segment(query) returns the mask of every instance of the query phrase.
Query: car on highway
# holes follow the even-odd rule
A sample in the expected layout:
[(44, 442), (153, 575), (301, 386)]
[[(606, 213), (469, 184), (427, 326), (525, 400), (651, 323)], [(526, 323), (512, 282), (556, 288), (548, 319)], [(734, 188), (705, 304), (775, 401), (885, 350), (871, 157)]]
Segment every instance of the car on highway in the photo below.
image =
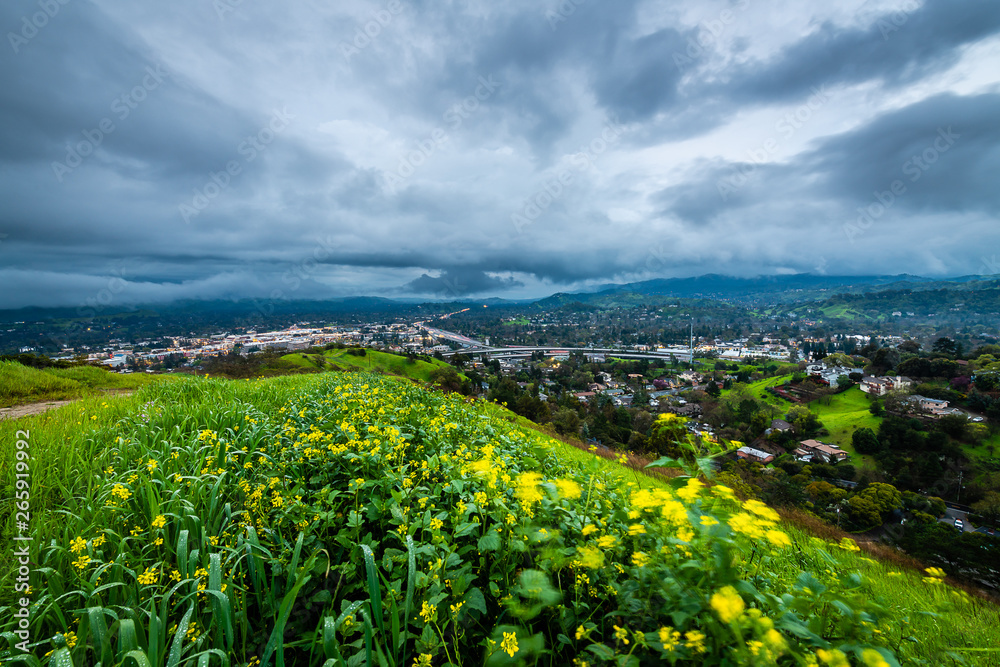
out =
[(964, 531), (964, 523), (962, 519), (955, 519), (954, 523), (955, 527), (961, 531)]

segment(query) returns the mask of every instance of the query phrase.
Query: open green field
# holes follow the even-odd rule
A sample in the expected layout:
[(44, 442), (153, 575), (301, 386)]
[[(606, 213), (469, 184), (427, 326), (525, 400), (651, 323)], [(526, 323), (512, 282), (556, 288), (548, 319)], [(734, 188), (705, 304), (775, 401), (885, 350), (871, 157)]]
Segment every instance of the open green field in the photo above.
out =
[(0, 407), (8, 407), (32, 402), (73, 399), (108, 389), (126, 390), (139, 388), (160, 380), (164, 377), (145, 374), (120, 374), (92, 366), (79, 366), (62, 369), (58, 368), (36, 369), (11, 361), (0, 361)]
[(429, 361), (419, 360), (410, 361), (406, 357), (365, 348), (366, 356), (356, 356), (348, 353), (347, 349), (333, 349), (325, 351), (320, 364), (319, 355), (296, 353), (285, 355), (280, 359), (304, 368), (313, 368), (321, 370), (360, 370), (390, 374), (426, 382), (430, 382), (431, 374), (438, 369), (451, 367), (446, 362), (433, 358)]
[(508, 321), (503, 322), (503, 326), (526, 326), (530, 324), (530, 320), (527, 318), (522, 316), (515, 319)]
[[(766, 391), (766, 387), (780, 386), (790, 379), (790, 375), (779, 375), (774, 377), (766, 378), (746, 384), (745, 386), (752, 396), (762, 401), (779, 409), (782, 413), (787, 412), (788, 408), (793, 404), (773, 395)], [(725, 396), (733, 390), (723, 390), (721, 395)]]
[(852, 443), (853, 432), (859, 428), (866, 427), (877, 433), (882, 419), (874, 416), (869, 411), (870, 402), (866, 394), (855, 385), (846, 391), (810, 402), (808, 406), (818, 417), (830, 434), (821, 438), (837, 445), (851, 454), (851, 461), (856, 465), (869, 467), (873, 464), (870, 456), (862, 456), (855, 452)]
[(1000, 430), (989, 435), (980, 443), (974, 446), (962, 443), (962, 449), (969, 457), (982, 460), (995, 459), (1000, 456)]
[[(12, 548), (0, 553), (0, 660), (4, 664), (47, 665), (410, 665), (621, 664), (815, 664), (817, 656), (859, 664), (949, 664), (956, 655), (975, 665), (994, 664), (998, 608), (936, 581), (868, 558), (851, 543), (827, 543), (783, 522), (766, 505), (738, 502), (727, 489), (684, 480), (656, 481), (519, 425), (517, 417), (498, 406), (422, 388), (402, 379), (367, 373), (323, 373), (241, 381), (190, 377), (146, 387), (113, 403), (93, 397), (39, 416), (0, 424), (0, 498), (15, 498), (15, 451), (26, 452), (29, 558), (31, 591), (19, 589)], [(11, 544), (17, 529), (12, 499), (0, 522), (3, 543)], [(26, 657), (18, 650), (20, 597), (27, 599)]]

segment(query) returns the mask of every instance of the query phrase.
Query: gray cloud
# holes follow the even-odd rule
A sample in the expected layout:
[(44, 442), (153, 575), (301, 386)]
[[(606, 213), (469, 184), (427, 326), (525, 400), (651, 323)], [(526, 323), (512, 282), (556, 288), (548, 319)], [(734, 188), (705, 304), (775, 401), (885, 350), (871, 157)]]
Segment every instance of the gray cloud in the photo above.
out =
[[(972, 0), (870, 5), (851, 0), (813, 7), (787, 5), (780, 15), (741, 0), (671, 5), (644, 0), (615, 3), (585, 0), (463, 5), (390, 0), (274, 5), (243, 2), (221, 16), (210, 3), (180, 0), (167, 10), (118, 0), (71, 0), (30, 30), (39, 1), (13, 0), (0, 6), (0, 181), (0, 306), (77, 305), (101, 291), (124, 261), (131, 269), (115, 283), (121, 303), (284, 294), (298, 298), (377, 294), (532, 296), (592, 283), (711, 272), (747, 275), (829, 267), (870, 274), (874, 260), (885, 272), (970, 273), (979, 265), (979, 247), (996, 242), (999, 78), (985, 56), (996, 49), (1000, 7)], [(907, 189), (853, 241), (842, 230), (898, 178)], [(804, 128), (784, 135), (774, 122), (804, 105), (817, 86), (830, 97)], [(949, 126), (958, 137), (912, 182), (913, 165)], [(539, 211), (526, 226), (511, 219), (530, 203)], [(770, 136), (778, 138), (778, 149), (752, 159)], [(391, 189), (387, 177), (403, 165), (407, 174)], [(601, 135), (615, 121), (613, 142)]]

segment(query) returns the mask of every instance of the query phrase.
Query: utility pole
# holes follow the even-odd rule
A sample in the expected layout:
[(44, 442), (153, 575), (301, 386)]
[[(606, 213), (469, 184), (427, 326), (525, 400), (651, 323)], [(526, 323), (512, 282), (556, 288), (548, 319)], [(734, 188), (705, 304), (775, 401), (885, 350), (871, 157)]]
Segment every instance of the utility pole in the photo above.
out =
[(689, 357), (689, 361), (690, 369), (693, 370), (693, 317), (690, 322), (690, 336)]

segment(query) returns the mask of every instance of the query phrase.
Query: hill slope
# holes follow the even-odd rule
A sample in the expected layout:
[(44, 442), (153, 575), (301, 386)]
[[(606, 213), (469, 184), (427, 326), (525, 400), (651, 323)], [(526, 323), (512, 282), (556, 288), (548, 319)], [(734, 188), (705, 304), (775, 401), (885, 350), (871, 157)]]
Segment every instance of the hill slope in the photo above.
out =
[(36, 401), (69, 399), (82, 397), (103, 389), (135, 389), (156, 381), (147, 375), (141, 374), (122, 375), (110, 372), (104, 369), (90, 366), (78, 366), (67, 368), (50, 368), (40, 369), (29, 367), (13, 361), (0, 361), (0, 407), (7, 407)]
[(323, 355), (298, 353), (284, 355), (281, 359), (305, 368), (314, 368), (322, 370), (360, 370), (390, 374), (430, 383), (432, 374), (435, 370), (452, 368), (449, 364), (437, 359), (424, 360), (420, 359), (411, 360), (406, 357), (367, 348), (363, 348), (366, 355), (360, 356), (353, 354), (347, 349), (336, 349), (326, 350)]
[[(90, 400), (23, 423), (28, 436), (0, 423), (3, 497), (12, 497), (15, 441), (30, 451), (32, 582), (30, 597), (30, 650), (46, 664), (119, 663), (127, 657), (154, 665), (226, 656), (236, 664), (414, 664), (619, 663), (763, 664), (780, 657), (785, 664), (844, 660), (880, 664), (941, 664), (947, 652), (975, 659), (995, 641), (996, 610), (948, 588), (858, 557), (852, 542), (836, 547), (779, 524), (777, 514), (757, 502), (737, 503), (730, 490), (681, 479), (670, 484), (635, 475), (630, 482), (602, 461), (515, 425), (513, 415), (501, 408), (419, 388), (407, 381), (364, 373), (327, 373), (239, 382), (194, 378), (148, 388), (110, 407)], [(16, 630), (15, 568), (4, 550), (0, 588), (0, 633)], [(8, 541), (15, 530), (10, 511), (2, 534)]]

